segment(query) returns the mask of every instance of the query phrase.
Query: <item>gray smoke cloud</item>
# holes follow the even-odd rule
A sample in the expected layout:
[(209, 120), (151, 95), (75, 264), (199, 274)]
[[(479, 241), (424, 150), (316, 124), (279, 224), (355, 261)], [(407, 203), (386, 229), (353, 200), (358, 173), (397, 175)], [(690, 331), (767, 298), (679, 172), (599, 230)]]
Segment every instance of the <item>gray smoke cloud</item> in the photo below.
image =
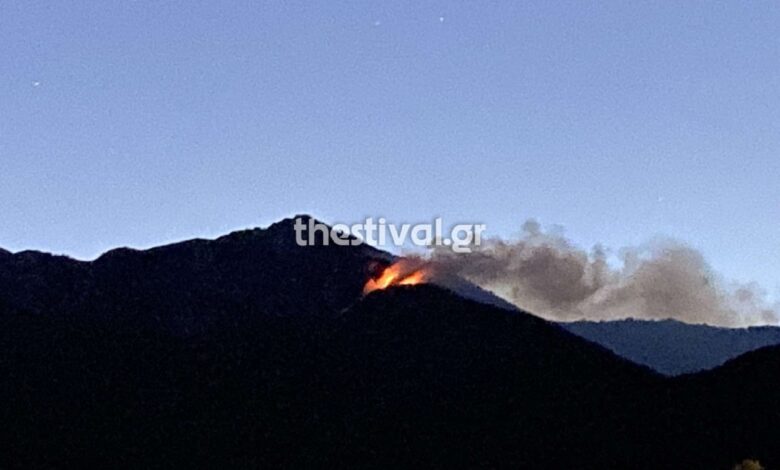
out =
[(436, 271), (458, 275), (494, 292), (522, 308), (552, 320), (567, 321), (582, 319), (595, 320), (610, 320), (626, 318), (649, 319), (675, 319), (686, 322), (735, 327), (778, 323), (778, 308), (769, 306), (762, 291), (757, 286), (728, 284), (717, 276), (700, 253), (687, 245), (671, 240), (657, 240), (642, 247), (621, 249), (617, 254), (618, 263), (608, 263), (608, 251), (599, 245), (588, 251), (576, 247), (562, 235), (544, 231), (537, 222), (530, 220), (523, 225), (523, 234), (519, 240), (509, 241), (498, 239), (485, 240), (470, 253), (455, 253), (445, 248), (432, 249), (430, 260)]

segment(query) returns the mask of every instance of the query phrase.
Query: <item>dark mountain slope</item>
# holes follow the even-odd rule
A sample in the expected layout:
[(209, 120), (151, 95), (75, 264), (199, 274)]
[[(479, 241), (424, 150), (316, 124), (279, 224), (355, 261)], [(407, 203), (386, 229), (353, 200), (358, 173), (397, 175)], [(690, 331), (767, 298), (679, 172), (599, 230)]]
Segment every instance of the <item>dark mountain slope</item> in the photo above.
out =
[[(361, 297), (361, 289), (370, 272), (390, 258), (368, 247), (296, 247), (290, 220), (265, 229), (238, 232), (213, 241), (196, 240), (145, 251), (116, 250), (89, 264), (38, 253), (0, 254), (0, 445), (0, 468), (235, 468), (370, 467), (527, 468), (726, 468), (748, 456), (778, 463), (776, 443), (780, 420), (773, 394), (774, 352), (754, 354), (704, 375), (669, 380), (531, 315), (474, 302), (432, 285), (390, 289)], [(728, 398), (742, 392), (736, 403)]]
[(714, 368), (733, 358), (750, 351), (766, 346), (780, 344), (780, 327), (754, 327), (737, 329), (688, 324), (672, 320), (654, 321), (630, 320), (618, 321), (560, 323), (564, 328), (576, 334), (606, 347), (618, 354), (637, 363), (646, 365), (662, 373), (669, 375), (676, 375)]
[(670, 431), (678, 442), (686, 443), (692, 454), (705, 456), (720, 455), (733, 460), (751, 456), (759, 459), (768, 468), (780, 468), (780, 396), (776, 393), (780, 368), (780, 347), (774, 346), (751, 352), (730, 361), (721, 367), (707, 372), (682, 376), (672, 380), (674, 408), (679, 426)]
[(217, 465), (284, 467), (344, 465), (367, 467), (406, 465), (461, 467), (529, 464), (542, 458), (551, 469), (576, 464), (581, 468), (632, 461), (637, 452), (648, 456), (659, 443), (650, 440), (651, 401), (634, 399), (638, 394), (653, 396), (660, 378), (535, 317), (468, 302), (432, 285), (374, 293), (336, 318), (266, 315), (249, 307), (218, 317), (199, 333), (185, 337), (145, 326), (115, 328), (110, 324), (17, 313), (0, 316), (1, 373), (9, 379), (2, 389), (2, 441), (8, 445), (0, 463), (3, 468), (23, 467)]
[(373, 294), (347, 312), (333, 343), (340, 347), (339, 362), (350, 367), (349, 395), (355, 398), (344, 411), (356, 427), (350, 435), (350, 449), (371, 449), (359, 458), (374, 463), (387, 462), (394, 466), (524, 467), (543, 462), (546, 468), (609, 466), (634, 462), (635, 455), (650, 453), (651, 423), (637, 427), (635, 419), (652, 416), (652, 409), (634, 398), (644, 392), (652, 395), (661, 383), (660, 377), (581, 340), (553, 325), (524, 313), (516, 313), (464, 300), (431, 285), (399, 288)]

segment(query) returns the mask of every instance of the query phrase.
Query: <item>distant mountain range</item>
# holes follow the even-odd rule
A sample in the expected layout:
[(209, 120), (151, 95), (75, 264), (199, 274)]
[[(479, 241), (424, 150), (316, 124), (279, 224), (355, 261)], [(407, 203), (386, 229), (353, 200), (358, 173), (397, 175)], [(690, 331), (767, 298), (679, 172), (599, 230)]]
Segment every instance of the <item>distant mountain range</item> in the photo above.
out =
[(589, 340), (604, 346), (619, 355), (639, 364), (646, 365), (666, 375), (675, 375), (696, 372), (716, 367), (735, 357), (760, 348), (780, 344), (780, 327), (754, 327), (737, 329), (688, 324), (672, 320), (652, 321), (630, 320), (593, 322), (583, 321), (560, 324), (567, 330)]
[(362, 296), (363, 284), (391, 262), (392, 256), (369, 247), (296, 246), (291, 219), (261, 229), (241, 231), (213, 240), (193, 240), (144, 251), (118, 249), (88, 263), (36, 252), (0, 253), (0, 468), (498, 468), (729, 468), (746, 457), (759, 459), (770, 468), (780, 467), (780, 401), (773, 392), (780, 372), (780, 348), (770, 347), (749, 353), (707, 372), (669, 379), (534, 315), (508, 308), (477, 288), (451, 285), (471, 298), (437, 285), (399, 286)]

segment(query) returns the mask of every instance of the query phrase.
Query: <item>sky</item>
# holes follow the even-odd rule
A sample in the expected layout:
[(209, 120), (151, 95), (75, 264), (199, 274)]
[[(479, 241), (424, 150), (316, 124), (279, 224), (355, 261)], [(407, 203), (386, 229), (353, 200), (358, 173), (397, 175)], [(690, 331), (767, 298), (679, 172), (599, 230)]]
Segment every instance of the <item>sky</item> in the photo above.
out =
[(486, 223), (489, 235), (516, 236), (526, 218), (562, 227), (567, 237), (585, 248), (598, 243), (614, 248), (640, 244), (660, 235), (677, 238), (702, 251), (713, 267), (729, 279), (759, 282), (772, 296), (780, 294), (780, 11), (779, 2), (462, 1), (344, 2), (23, 1), (1, 0), (0, 5), (0, 246), (9, 250), (40, 249), (88, 260), (115, 246), (146, 247), (193, 237), (213, 237), (238, 228), (262, 226), (295, 213), (310, 213), (329, 222), (356, 222), (367, 216), (382, 216), (395, 223), (431, 221)]

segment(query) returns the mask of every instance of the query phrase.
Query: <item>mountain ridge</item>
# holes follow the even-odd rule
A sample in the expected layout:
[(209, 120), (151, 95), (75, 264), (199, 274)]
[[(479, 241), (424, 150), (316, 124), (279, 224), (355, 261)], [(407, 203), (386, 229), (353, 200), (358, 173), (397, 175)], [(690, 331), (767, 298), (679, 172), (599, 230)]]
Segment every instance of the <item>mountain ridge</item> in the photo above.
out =
[(395, 258), (370, 247), (296, 246), (291, 221), (273, 227), (241, 231), (213, 240), (187, 241), (143, 251), (118, 249), (89, 264), (52, 256), (25, 255), (0, 262), (0, 375), (7, 378), (0, 386), (0, 441), (5, 444), (0, 463), (2, 468), (123, 467), (304, 467), (345, 466), (366, 468), (409, 467), (485, 468), (542, 466), (546, 468), (726, 468), (746, 457), (760, 458), (767, 466), (780, 464), (775, 431), (780, 428), (780, 403), (765, 391), (772, 387), (780, 350), (769, 349), (708, 372), (669, 379), (534, 315), (467, 298), (438, 285), (397, 286), (363, 295), (364, 283)]
[(635, 362), (649, 366), (667, 375), (677, 375), (711, 369), (719, 366), (731, 359), (762, 347), (780, 344), (780, 327), (768, 326), (755, 326), (743, 328), (729, 328), (698, 324), (690, 324), (670, 319), (662, 320), (649, 320), (628, 319), (622, 320), (590, 322), (586, 321), (559, 323), (565, 329), (604, 346), (616, 353)]

